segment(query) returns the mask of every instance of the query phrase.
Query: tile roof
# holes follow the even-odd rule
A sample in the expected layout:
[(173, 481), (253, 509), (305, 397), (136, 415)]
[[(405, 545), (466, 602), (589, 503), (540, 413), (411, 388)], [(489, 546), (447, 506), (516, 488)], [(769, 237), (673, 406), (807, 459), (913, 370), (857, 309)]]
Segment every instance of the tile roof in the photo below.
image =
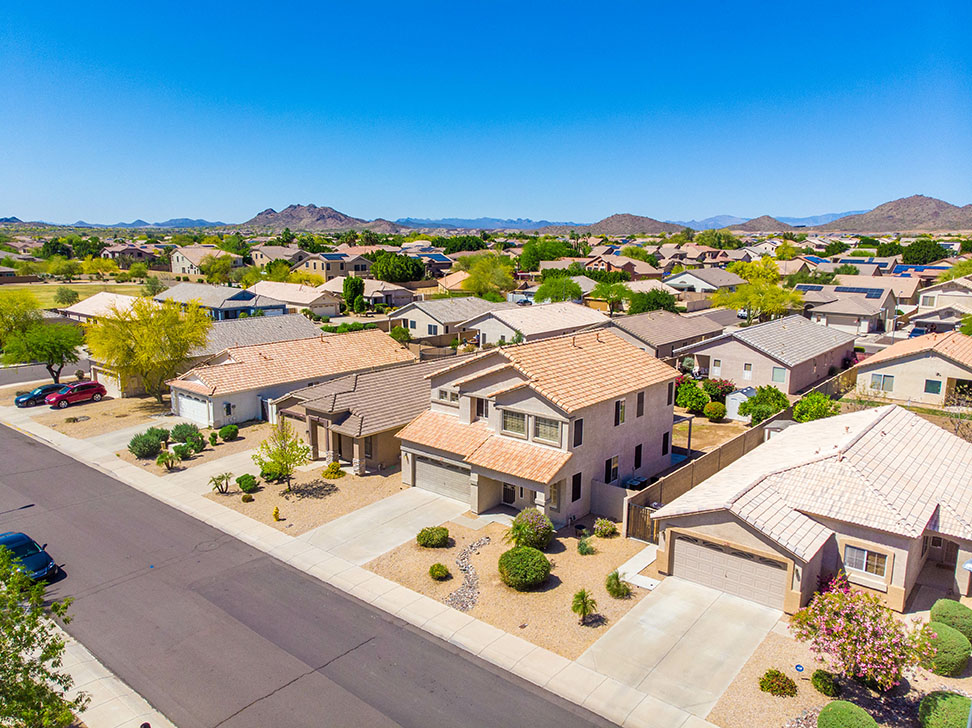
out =
[(248, 346), (229, 348), (212, 362), (199, 365), (169, 382), (172, 387), (207, 395), (228, 394), (320, 377), (331, 376), (412, 361), (416, 356), (381, 331), (373, 330)]
[(401, 440), (460, 455), (464, 459), (470, 455), (493, 435), (486, 422), (480, 421), (463, 425), (455, 415), (427, 410), (414, 419), (396, 435)]
[(812, 312), (817, 312), (866, 316), (879, 315), (884, 309), (880, 300), (868, 299), (862, 294), (846, 294), (840, 296), (836, 299), (813, 307)]
[[(396, 284), (371, 278), (364, 278), (364, 296), (367, 298), (378, 294), (396, 291), (399, 292), (411, 292), (405, 288)], [(343, 296), (343, 283), (347, 276), (338, 276), (317, 287), (320, 290), (335, 294), (339, 296)]]
[(677, 295), (679, 291), (656, 279), (644, 279), (624, 282), (624, 285), (631, 291), (636, 293), (641, 292), (647, 292), (653, 290), (660, 290), (673, 295)]
[(195, 358), (212, 356), (229, 348), (256, 345), (314, 337), (320, 335), (320, 327), (301, 314), (285, 314), (287, 315), (254, 317), (214, 321), (209, 330), (207, 342), (190, 353), (190, 357)]
[(337, 301), (331, 292), (321, 290), (317, 287), (294, 283), (271, 281), (259, 281), (247, 289), (257, 295), (293, 304), (307, 306), (320, 301), (320, 299)]
[(919, 353), (934, 353), (967, 367), (972, 367), (972, 337), (965, 335), (958, 331), (952, 331), (945, 333), (930, 333), (922, 336), (899, 341), (869, 357), (861, 363), (860, 367), (869, 367), (874, 364), (881, 363)]
[(124, 312), (131, 308), (137, 297), (105, 291), (101, 291), (70, 306), (62, 309), (65, 315), (71, 315), (92, 318), (102, 317), (111, 314), (113, 309)]
[(710, 285), (717, 287), (740, 285), (746, 284), (745, 280), (736, 274), (724, 269), (713, 267), (708, 268), (703, 268), (687, 270), (672, 276), (664, 282), (668, 283), (681, 276), (691, 275)]
[(557, 302), (491, 311), (465, 321), (462, 325), (467, 328), (472, 328), (487, 318), (492, 317), (527, 336), (579, 328), (608, 322), (609, 318), (599, 311), (582, 305), (570, 302)]
[(229, 257), (232, 259), (240, 259), (241, 256), (224, 251), (212, 245), (195, 245), (191, 246), (185, 246), (176, 248), (173, 252), (178, 252), (198, 267), (207, 256), (220, 257)]
[(461, 297), (436, 299), (413, 302), (394, 312), (392, 318), (400, 318), (409, 311), (415, 309), (420, 311), (443, 324), (449, 324), (462, 322), (489, 311), (517, 308), (516, 304), (505, 302), (493, 302), (471, 296)]
[[(227, 286), (185, 282), (177, 284), (154, 297), (157, 301), (170, 300), (182, 303), (196, 301), (203, 307), (212, 309), (244, 307), (284, 306), (283, 302), (263, 296), (253, 296), (250, 292), (243, 289)], [(236, 299), (241, 294), (247, 294)]]
[(880, 288), (893, 291), (898, 300), (912, 297), (916, 294), (921, 283), (920, 278), (912, 278), (886, 275), (878, 276), (852, 275), (837, 275), (836, 284), (840, 286), (851, 286), (871, 288)]
[(446, 289), (453, 290), (461, 290), (461, 283), (469, 277), (469, 273), (466, 271), (455, 271), (438, 279), (438, 285)]
[(714, 336), (722, 333), (723, 326), (708, 318), (700, 316), (688, 317), (666, 311), (659, 310), (645, 313), (613, 318), (610, 323), (652, 346), (658, 346), (700, 336)]
[(793, 553), (807, 560), (826, 539), (826, 530), (809, 525), (803, 518), (827, 518), (914, 538), (919, 537), (925, 529), (948, 536), (972, 540), (972, 444), (902, 408), (884, 406), (789, 427), (656, 512), (655, 518), (667, 518), (726, 509), (747, 520)]

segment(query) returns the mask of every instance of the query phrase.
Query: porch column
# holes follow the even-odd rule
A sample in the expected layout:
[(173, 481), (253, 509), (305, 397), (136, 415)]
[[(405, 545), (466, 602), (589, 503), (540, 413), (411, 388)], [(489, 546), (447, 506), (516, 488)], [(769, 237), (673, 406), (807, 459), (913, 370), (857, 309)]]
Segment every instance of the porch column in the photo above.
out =
[[(959, 544), (958, 549), (953, 588), (960, 599), (970, 596), (970, 585), (972, 585), (972, 574), (963, 568), (963, 564), (972, 557), (972, 548)], [(968, 599), (962, 602), (968, 604)]]
[(364, 475), (366, 470), (363, 438), (353, 438), (353, 449), (352, 472), (357, 475)]
[(337, 454), (334, 447), (334, 441), (335, 435), (330, 430), (328, 426), (324, 431), (325, 446), (322, 459), (324, 460), (327, 465), (337, 460)]
[(306, 410), (305, 412), (307, 433), (308, 437), (308, 442), (311, 449), (311, 460), (317, 460), (319, 455), (318, 430), (318, 426), (317, 421), (306, 415)]

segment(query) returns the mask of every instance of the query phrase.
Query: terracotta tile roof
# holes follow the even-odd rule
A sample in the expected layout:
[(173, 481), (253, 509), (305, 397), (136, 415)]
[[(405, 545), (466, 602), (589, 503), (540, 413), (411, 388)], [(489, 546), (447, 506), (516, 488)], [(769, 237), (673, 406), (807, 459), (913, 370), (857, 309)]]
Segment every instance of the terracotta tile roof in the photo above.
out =
[(336, 303), (337, 299), (330, 292), (320, 290), (313, 286), (285, 282), (269, 281), (259, 281), (247, 289), (255, 294), (292, 304), (308, 306), (323, 301)]
[(600, 324), (608, 324), (609, 318), (597, 310), (571, 302), (554, 302), (525, 307), (491, 311), (474, 317), (461, 324), (465, 328), (474, 328), (480, 325), (488, 318), (493, 318), (528, 337), (549, 332), (560, 332)]
[(367, 330), (358, 332), (230, 348), (210, 362), (196, 367), (170, 382), (171, 387), (208, 395), (245, 391), (309, 379), (367, 370), (415, 360), (415, 355), (380, 330)]
[(723, 326), (706, 317), (690, 317), (662, 310), (612, 318), (611, 324), (625, 331), (639, 339), (653, 346), (659, 346), (701, 336), (714, 336), (722, 333)]
[(486, 424), (482, 421), (463, 425), (455, 415), (428, 410), (420, 415), (398, 432), (397, 437), (402, 440), (460, 455), (464, 459), (471, 454), (493, 435)]
[(900, 341), (873, 355), (862, 362), (860, 367), (869, 367), (876, 364), (924, 352), (938, 354), (966, 367), (972, 367), (972, 338), (957, 331), (943, 333), (932, 333), (917, 337)]
[(64, 314), (90, 318), (97, 318), (109, 315), (115, 310), (123, 313), (129, 310), (137, 298), (133, 296), (105, 291), (101, 291), (70, 306), (63, 309)]

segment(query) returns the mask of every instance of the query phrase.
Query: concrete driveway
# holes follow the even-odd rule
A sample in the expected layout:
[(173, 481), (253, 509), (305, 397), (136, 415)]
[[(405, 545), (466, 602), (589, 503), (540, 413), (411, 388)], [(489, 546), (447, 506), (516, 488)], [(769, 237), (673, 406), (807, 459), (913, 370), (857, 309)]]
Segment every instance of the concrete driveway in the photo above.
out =
[(436, 526), (469, 510), (469, 504), (417, 488), (410, 488), (366, 506), (301, 535), (298, 539), (307, 541), (357, 565), (362, 565), (413, 538), (422, 527)]
[(780, 611), (677, 578), (668, 577), (577, 659), (579, 663), (701, 718), (706, 716), (742, 667), (781, 616)]

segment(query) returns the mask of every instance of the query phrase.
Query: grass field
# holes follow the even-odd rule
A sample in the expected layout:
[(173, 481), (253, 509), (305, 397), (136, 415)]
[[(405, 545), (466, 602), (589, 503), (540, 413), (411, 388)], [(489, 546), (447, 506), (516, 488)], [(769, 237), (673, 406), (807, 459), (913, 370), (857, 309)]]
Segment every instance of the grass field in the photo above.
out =
[(129, 295), (140, 295), (142, 286), (138, 284), (92, 283), (20, 283), (14, 284), (0, 285), (0, 296), (9, 291), (20, 290), (28, 290), (34, 294), (42, 308), (50, 308), (58, 306), (54, 300), (55, 293), (59, 287), (64, 286), (76, 291), (82, 300), (102, 291), (109, 291), (115, 293)]

